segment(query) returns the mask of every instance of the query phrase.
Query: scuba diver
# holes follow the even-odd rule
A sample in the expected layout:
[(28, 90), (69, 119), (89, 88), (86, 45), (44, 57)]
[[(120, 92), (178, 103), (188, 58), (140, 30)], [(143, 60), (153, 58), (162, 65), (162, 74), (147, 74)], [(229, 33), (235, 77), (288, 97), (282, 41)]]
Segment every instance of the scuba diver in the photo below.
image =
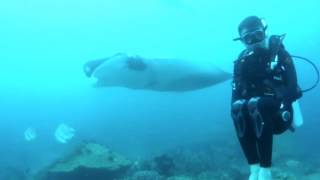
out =
[(233, 40), (239, 40), (247, 47), (240, 54), (238, 58), (234, 63), (234, 72), (232, 86), (232, 91), (231, 114), (241, 147), (250, 167), (250, 173), (249, 180), (271, 180), (272, 176), (271, 172), (272, 160), (273, 135), (282, 133), (289, 129), (293, 129), (292, 125), (293, 117), (293, 102), (302, 97), (302, 91), (298, 85), (295, 67), (292, 58), (285, 48), (282, 42), (284, 35), (273, 35), (268, 37), (266, 34), (267, 27), (262, 19), (256, 16), (249, 16), (242, 21), (238, 27), (239, 38)]

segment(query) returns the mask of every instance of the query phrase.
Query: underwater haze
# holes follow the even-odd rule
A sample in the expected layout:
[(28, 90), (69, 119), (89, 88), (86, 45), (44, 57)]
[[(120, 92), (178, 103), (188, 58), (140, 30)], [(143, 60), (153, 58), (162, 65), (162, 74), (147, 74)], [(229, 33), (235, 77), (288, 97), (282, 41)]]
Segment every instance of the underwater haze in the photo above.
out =
[[(310, 59), (318, 66), (320, 61), (320, 2), (316, 0), (294, 1), (285, 0), (281, 1), (275, 0), (264, 1), (246, 0), (239, 1), (233, 0), (216, 1), (212, 0), (95, 0), (11, 0), (0, 2), (0, 143), (0, 169), (13, 168), (20, 172), (35, 172), (51, 163), (82, 142), (93, 141), (104, 145), (133, 160), (147, 159), (179, 147), (193, 147), (208, 144), (224, 153), (229, 146), (237, 154), (236, 158), (240, 164), (245, 162), (235, 134), (230, 114), (231, 81), (227, 81), (208, 88), (185, 92), (160, 92), (144, 90), (136, 90), (118, 87), (94, 88), (83, 72), (83, 64), (90, 60), (107, 57), (120, 52), (137, 54), (149, 58), (178, 58), (199, 61), (212, 61), (227, 72), (232, 72), (233, 62), (244, 47), (240, 42), (231, 41), (238, 36), (237, 27), (240, 21), (247, 16), (254, 15), (265, 18), (268, 24), (268, 34), (287, 34), (284, 43), (287, 49), (291, 54), (304, 56)], [(275, 149), (291, 157), (299, 157), (300, 163), (314, 163), (320, 167), (320, 135), (319, 86), (311, 91), (304, 94), (300, 104), (305, 123), (294, 133), (288, 132), (276, 139)], [(300, 85), (304, 89), (310, 87), (317, 77), (311, 65), (303, 61), (295, 60)], [(74, 129), (74, 136), (66, 143), (59, 142), (55, 137), (55, 131), (62, 123)], [(24, 134), (29, 127), (36, 132), (35, 139), (27, 141)]]

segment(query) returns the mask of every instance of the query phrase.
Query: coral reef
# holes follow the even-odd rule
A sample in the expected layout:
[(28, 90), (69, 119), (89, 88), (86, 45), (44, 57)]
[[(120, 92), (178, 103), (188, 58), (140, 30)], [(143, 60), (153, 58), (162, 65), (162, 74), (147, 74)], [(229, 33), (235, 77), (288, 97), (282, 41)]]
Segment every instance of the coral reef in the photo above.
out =
[(184, 176), (173, 176), (166, 179), (167, 180), (194, 180), (190, 177)]
[(63, 159), (58, 161), (54, 163), (48, 168), (41, 172), (37, 179), (42, 180), (68, 180), (72, 179), (83, 180), (93, 179), (97, 180), (114, 179), (123, 176), (130, 167), (132, 163), (127, 159), (119, 154), (112, 151), (101, 145), (93, 143), (87, 143), (77, 148), (68, 156)]
[(145, 170), (150, 170), (155, 171), (161, 175), (167, 177), (174, 175), (174, 174), (176, 171), (176, 166), (174, 162), (174, 158), (166, 154), (162, 154), (162, 155), (157, 156), (150, 160), (147, 160), (142, 162), (140, 167), (138, 168)]
[(162, 176), (157, 172), (155, 171), (150, 171), (147, 170), (143, 171), (139, 171), (135, 172), (132, 176), (121, 179), (122, 180), (166, 180), (166, 178)]
[[(43, 171), (37, 180), (68, 180), (72, 179), (83, 180), (88, 180), (92, 179), (97, 180), (182, 180), (238, 180), (247, 179), (249, 174), (249, 169), (241, 153), (234, 145), (208, 143), (201, 145), (197, 144), (189, 147), (181, 147), (169, 150), (159, 155), (159, 154), (149, 159), (140, 160), (133, 163), (122, 156), (112, 151), (101, 145), (94, 143), (86, 143), (78, 148), (70, 155), (54, 163)], [(274, 161), (274, 166), (272, 169), (273, 178), (276, 180), (297, 180), (301, 179), (312, 180), (316, 180), (320, 179), (319, 163), (313, 159), (306, 160), (303, 156), (299, 157), (294, 155), (281, 152), (277, 152), (277, 156)]]

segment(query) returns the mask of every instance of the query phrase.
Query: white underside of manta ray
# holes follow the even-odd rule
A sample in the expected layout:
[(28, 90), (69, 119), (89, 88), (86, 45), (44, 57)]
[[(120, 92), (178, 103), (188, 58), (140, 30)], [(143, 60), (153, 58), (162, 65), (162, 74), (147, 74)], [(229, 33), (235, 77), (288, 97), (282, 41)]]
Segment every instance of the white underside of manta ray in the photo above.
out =
[[(95, 79), (96, 87), (109, 87), (114, 86), (125, 87), (133, 89), (139, 89), (161, 91), (177, 91), (175, 92), (190, 91), (205, 88), (225, 81), (232, 78), (232, 74), (228, 73), (211, 63), (207, 62), (182, 60), (183, 59), (151, 59), (145, 58), (135, 55), (129, 55), (124, 53), (120, 53), (104, 59), (95, 60), (87, 62), (84, 66), (84, 71), (87, 77)], [(294, 119), (293, 123), (294, 127), (300, 127), (303, 123), (303, 119), (298, 102), (297, 101), (293, 104), (294, 110)]]
[(94, 79), (96, 87), (111, 87), (113, 86), (124, 87), (132, 89), (140, 89), (160, 91), (186, 91), (195, 90), (208, 87), (225, 81), (231, 78), (231, 74), (227, 73), (211, 63), (184, 60), (180, 59), (149, 59), (134, 55), (130, 55), (123, 53), (119, 53), (115, 55), (107, 58), (87, 62), (84, 66), (84, 71), (87, 77)]

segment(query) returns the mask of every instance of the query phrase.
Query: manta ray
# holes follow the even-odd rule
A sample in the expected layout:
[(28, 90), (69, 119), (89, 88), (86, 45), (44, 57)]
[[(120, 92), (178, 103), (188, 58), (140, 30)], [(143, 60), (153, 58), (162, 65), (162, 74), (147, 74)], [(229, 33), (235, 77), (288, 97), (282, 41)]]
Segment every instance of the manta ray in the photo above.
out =
[(84, 72), (87, 77), (96, 80), (95, 85), (97, 87), (125, 87), (131, 89), (139, 89), (159, 91), (174, 91), (178, 92), (195, 90), (212, 86), (230, 79), (232, 75), (224, 71), (211, 63), (207, 62), (192, 61), (180, 59), (158, 59), (146, 58), (136, 55), (131, 55), (123, 53), (119, 53), (110, 57), (89, 61), (83, 65)]

